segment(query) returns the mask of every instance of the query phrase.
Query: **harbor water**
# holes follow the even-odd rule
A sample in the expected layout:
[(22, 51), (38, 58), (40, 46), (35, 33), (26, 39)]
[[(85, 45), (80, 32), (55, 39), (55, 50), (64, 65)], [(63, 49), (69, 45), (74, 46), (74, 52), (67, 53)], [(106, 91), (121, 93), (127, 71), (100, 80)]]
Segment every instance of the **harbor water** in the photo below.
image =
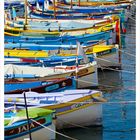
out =
[[(103, 104), (103, 126), (101, 127), (84, 127), (84, 128), (79, 126), (79, 128), (64, 129), (60, 131), (62, 133), (71, 137), (75, 139), (82, 140), (135, 140), (135, 108), (136, 110), (135, 103), (135, 98), (136, 94), (135, 87), (135, 20), (130, 18), (127, 24), (127, 33), (125, 34), (121, 34), (123, 48), (121, 52), (122, 70), (109, 69), (111, 70), (109, 71), (101, 70), (98, 74), (100, 89), (103, 93), (104, 97), (106, 98), (108, 102)], [(57, 134), (57, 140), (63, 140), (68, 139)]]
[[(120, 5), (126, 9), (118, 11), (116, 4), (116, 11), (111, 10), (107, 11), (109, 15), (103, 16), (104, 21), (97, 23), (87, 22), (78, 24), (78, 22), (74, 21), (67, 22), (60, 26), (60, 21), (53, 22), (48, 20), (44, 22), (40, 21), (28, 23), (29, 27), (23, 24), (21, 28), (21, 31), (12, 27), (8, 28), (10, 22), (11, 26), (18, 26), (7, 20), (8, 25), (5, 29), (5, 47), (8, 47), (12, 45), (14, 53), (20, 51), (20, 53), (25, 46), (26, 52), (31, 46), (33, 54), (35, 50), (44, 50), (41, 48), (48, 48), (44, 45), (51, 45), (58, 48), (57, 52), (47, 49), (47, 55), (39, 57), (36, 54), (29, 56), (35, 59), (28, 59), (28, 54), (25, 58), (19, 57), (16, 53), (15, 58), (10, 49), (6, 55), (6, 48), (5, 50), (5, 62), (7, 60), (7, 64), (5, 63), (5, 82), (7, 85), (11, 82), (27, 82), (38, 80), (42, 80), (39, 86), (44, 88), (37, 87), (37, 90), (41, 93), (44, 89), (48, 92), (66, 88), (68, 82), (55, 83), (54, 80), (65, 77), (71, 77), (71, 85), (75, 85), (81, 89), (94, 89), (99, 90), (90, 92), (77, 90), (58, 93), (57, 97), (50, 93), (50, 95), (38, 95), (33, 92), (34, 88), (30, 87), (29, 90), (30, 96), (25, 98), (25, 107), (35, 107), (49, 108), (53, 110), (50, 114), (50, 124), (45, 117), (45, 122), (37, 123), (41, 120), (35, 122), (39, 125), (34, 125), (31, 129), (30, 127), (27, 109), (26, 113), (28, 121), (27, 129), (24, 123), (20, 126), (18, 121), (12, 122), (15, 126), (11, 128), (9, 121), (5, 126), (5, 139), (10, 139), (23, 138), (24, 133), (20, 132), (16, 132), (17, 128), (23, 128), (25, 132), (29, 130), (30, 134), (36, 133), (34, 137), (37, 140), (36, 134), (40, 140), (48, 139), (55, 139), (55, 134), (56, 134), (56, 140), (69, 140), (67, 139), (76, 140), (135, 140), (136, 136), (136, 70), (135, 72), (136, 64), (136, 32), (135, 13), (132, 13), (130, 5), (125, 7), (123, 3)], [(62, 66), (63, 60), (61, 56), (66, 55), (64, 49), (62, 55), (60, 52), (64, 45), (71, 48), (71, 54), (69, 49), (68, 55), (77, 54), (73, 61), (65, 58), (66, 63), (61, 67), (54, 55), (52, 58), (49, 56), (58, 54)], [(86, 53), (92, 53), (92, 58), (95, 62), (94, 65), (81, 65), (77, 67), (79, 62), (78, 55), (82, 55), (85, 59), (85, 54), (81, 45), (86, 47)], [(18, 104), (20, 109), (23, 108), (22, 95), (15, 95), (8, 95), (7, 90), (5, 93), (5, 103), (10, 102), (15, 103), (15, 100), (9, 100), (11, 96), (14, 98), (19, 98)], [(64, 13), (56, 16), (55, 5), (55, 0), (54, 3), (54, 18), (74, 19), (81, 16), (77, 13), (73, 14), (75, 16), (67, 16), (69, 13), (65, 15)], [(53, 18), (53, 15), (44, 14), (44, 2), (43, 0), (42, 11), (42, 15), (34, 12), (33, 6), (29, 15), (36, 16), (51, 18)], [(101, 51), (97, 52), (93, 49), (93, 40), (98, 42), (100, 40), (99, 44)], [(25, 1), (25, 9), (21, 13), (19, 8), (18, 12), (23, 14), (25, 11), (25, 19), (27, 22), (27, 2)], [(94, 10), (85, 8), (78, 10), (77, 8), (77, 12), (85, 13)], [(22, 62), (21, 66), (8, 65), (10, 63), (14, 64), (12, 57), (15, 61), (18, 64)], [(42, 67), (33, 67), (30, 63), (40, 63)], [(5, 107), (5, 114), (16, 109), (15, 106), (10, 110)], [(90, 17), (91, 15), (87, 13), (89, 21), (100, 16)], [(53, 62), (56, 67), (46, 68), (44, 64), (48, 61), (47, 66), (53, 66)], [(101, 126), (83, 126), (89, 124), (98, 124)], [(49, 81), (47, 85), (43, 79), (52, 80), (53, 78), (53, 82)], [(11, 15), (11, 11), (6, 11), (5, 16)], [(74, 103), (80, 102), (80, 104), (72, 104), (72, 106), (68, 106), (71, 101)], [(12, 15), (14, 20), (19, 19), (14, 17), (14, 8), (12, 7), (13, 12)], [(98, 7), (96, 13), (100, 9), (99, 13), (106, 14)], [(71, 115), (67, 116), (62, 116), (67, 113), (75, 112)], [(107, 18), (112, 12), (115, 13), (113, 17)], [(48, 126), (53, 127), (46, 132), (44, 132)], [(98, 107), (90, 108), (89, 102), (93, 105)], [(40, 116), (36, 116), (34, 120), (39, 117), (44, 117), (44, 115)], [(107, 65), (101, 65), (103, 60)], [(77, 49), (71, 47), (76, 44)], [(55, 123), (57, 128), (62, 130), (55, 130)], [(61, 127), (60, 123), (64, 124), (68, 124)], [(72, 125), (77, 127), (72, 128), (68, 128)], [(26, 98), (28, 99), (29, 106), (26, 102)], [(97, 64), (100, 68), (97, 72)], [(38, 100), (32, 99), (38, 96)], [(84, 116), (90, 116), (85, 120)], [(109, 47), (105, 50), (104, 46), (108, 46)], [(121, 37), (121, 47), (119, 46)], [(66, 66), (69, 62), (71, 66)], [(72, 122), (73, 118), (77, 121)], [(54, 109), (56, 113), (56, 117), (54, 114)], [(57, 29), (59, 32), (52, 30)], [(63, 105), (68, 102), (67, 106)], [(82, 116), (83, 114), (83, 121), (81, 121)], [(72, 82), (73, 78), (76, 82)], [(64, 28), (67, 30), (63, 32)], [(34, 47), (39, 46), (38, 49)], [(10, 138), (7, 136), (12, 135)], [(127, 14), (129, 15), (127, 20)], [(17, 50), (15, 48), (19, 46)], [(17, 90), (21, 90), (14, 87)], [(98, 91), (102, 91), (99, 94)], [(52, 106), (55, 104), (56, 102), (56, 106)], [(66, 128), (68, 129), (60, 129), (62, 128)], [(52, 132), (54, 137), (52, 138)], [(49, 136), (50, 134), (50, 138), (46, 138)], [(126, 34), (125, 31), (125, 26), (126, 28)], [(16, 31), (19, 32), (17, 35)], [(46, 57), (50, 58), (47, 60)], [(29, 71), (36, 70), (33, 72)], [(14, 112), (16, 115), (19, 114)], [(30, 62), (28, 66), (28, 61)], [(44, 81), (44, 86), (42, 81)]]

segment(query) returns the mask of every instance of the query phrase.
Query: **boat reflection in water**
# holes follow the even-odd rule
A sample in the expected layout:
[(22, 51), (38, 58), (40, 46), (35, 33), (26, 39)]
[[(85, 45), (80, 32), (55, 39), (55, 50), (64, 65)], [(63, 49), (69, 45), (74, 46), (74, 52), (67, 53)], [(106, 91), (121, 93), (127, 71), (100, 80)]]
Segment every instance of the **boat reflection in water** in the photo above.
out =
[[(81, 127), (77, 128), (68, 129), (64, 129), (60, 131), (58, 131), (66, 135), (73, 137), (74, 139), (83, 140), (87, 140), (85, 139), (92, 140), (103, 140), (103, 128), (101, 127), (97, 127), (89, 126), (91, 127), (79, 128)], [(67, 139), (63, 137), (59, 135), (58, 136), (57, 134), (56, 139), (60, 140), (64, 140)]]
[(121, 73), (117, 71), (114, 70), (116, 69), (111, 69), (113, 70), (107, 71), (101, 70), (103, 71), (98, 72), (98, 76), (99, 88), (100, 90), (105, 91), (110, 93), (118, 90), (122, 88), (123, 88), (123, 81), (121, 75)]

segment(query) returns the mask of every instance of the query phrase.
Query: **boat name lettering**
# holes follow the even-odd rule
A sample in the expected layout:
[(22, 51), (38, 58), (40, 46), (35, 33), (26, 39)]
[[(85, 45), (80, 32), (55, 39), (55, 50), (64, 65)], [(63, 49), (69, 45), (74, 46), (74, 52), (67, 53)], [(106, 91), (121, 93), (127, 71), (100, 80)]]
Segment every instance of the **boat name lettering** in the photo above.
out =
[[(83, 69), (79, 71), (78, 71), (77, 75), (80, 76), (85, 74), (88, 73), (88, 69)], [(72, 72), (70, 76), (76, 76), (76, 73), (74, 71), (73, 74)]]
[(86, 74), (88, 71), (88, 69), (82, 69), (84, 70), (80, 70), (78, 73), (78, 77), (80, 75)]
[(20, 133), (23, 132), (27, 130), (29, 130), (29, 126), (31, 130), (33, 128), (35, 127), (33, 123), (30, 123), (28, 127), (28, 125), (25, 125), (18, 128), (18, 132), (16, 133)]
[(55, 84), (53, 85), (52, 85), (48, 87), (45, 88), (45, 91), (49, 91), (54, 90), (59, 88), (59, 84)]
[(99, 52), (97, 56), (99, 56), (111, 53), (111, 50), (106, 50), (108, 51)]
[[(5, 132), (5, 136), (9, 136), (21, 133), (29, 130), (29, 128), (30, 126), (31, 131), (33, 128), (39, 127), (37, 126), (41, 126), (35, 122), (33, 122), (29, 124), (29, 125), (28, 127), (28, 124), (23, 125), (13, 129), (7, 130)], [(43, 124), (47, 121), (43, 118), (41, 119), (37, 120), (38, 123)]]
[(91, 99), (90, 99), (88, 100), (74, 104), (71, 106), (71, 109), (76, 108), (78, 108), (87, 104), (89, 104), (94, 101)]

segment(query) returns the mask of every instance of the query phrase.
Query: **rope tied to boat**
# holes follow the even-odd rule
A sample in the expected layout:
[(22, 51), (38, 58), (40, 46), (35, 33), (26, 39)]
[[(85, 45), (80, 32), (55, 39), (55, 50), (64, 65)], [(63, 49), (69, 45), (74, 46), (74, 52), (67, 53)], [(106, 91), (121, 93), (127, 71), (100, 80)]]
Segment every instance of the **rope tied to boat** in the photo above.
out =
[(134, 55), (125, 51), (118, 48), (118, 52), (119, 51), (126, 54), (130, 56), (136, 57), (136, 55)]
[(119, 70), (107, 67), (102, 67), (102, 69), (105, 69), (114, 71), (126, 73), (131, 74), (136, 74), (136, 72), (129, 71), (123, 70)]
[(33, 119), (29, 119), (32, 121), (43, 127), (48, 130), (62, 136), (69, 139), (74, 140), (79, 140), (66, 135), (54, 130), (43, 125)]
[(136, 37), (124, 34), (120, 34), (121, 36), (125, 36), (125, 37), (130, 38), (133, 39), (131, 38), (136, 39)]
[[(109, 85), (101, 84), (94, 82), (95, 83), (87, 81), (78, 79), (74, 79), (74, 80), (83, 82), (93, 85), (94, 84), (98, 84), (99, 86), (103, 86), (107, 88), (113, 88), (117, 89), (122, 88), (121, 86), (113, 86)], [(135, 92), (135, 89), (129, 89), (129, 87), (125, 88), (123, 87), (123, 90), (134, 90)], [(131, 82), (131, 81), (130, 80), (130, 82)]]

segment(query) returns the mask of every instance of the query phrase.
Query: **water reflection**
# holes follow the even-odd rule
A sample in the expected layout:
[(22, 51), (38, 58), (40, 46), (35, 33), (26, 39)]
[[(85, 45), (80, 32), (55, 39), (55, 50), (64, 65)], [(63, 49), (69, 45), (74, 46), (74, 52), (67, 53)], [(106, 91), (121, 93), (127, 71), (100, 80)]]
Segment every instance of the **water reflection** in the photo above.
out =
[[(103, 140), (103, 128), (101, 127), (95, 127), (89, 126), (91, 127), (83, 128), (78, 128), (64, 129), (58, 132), (60, 132), (64, 134), (79, 140)], [(59, 135), (58, 134), (56, 139), (59, 140), (65, 140), (67, 139)]]

